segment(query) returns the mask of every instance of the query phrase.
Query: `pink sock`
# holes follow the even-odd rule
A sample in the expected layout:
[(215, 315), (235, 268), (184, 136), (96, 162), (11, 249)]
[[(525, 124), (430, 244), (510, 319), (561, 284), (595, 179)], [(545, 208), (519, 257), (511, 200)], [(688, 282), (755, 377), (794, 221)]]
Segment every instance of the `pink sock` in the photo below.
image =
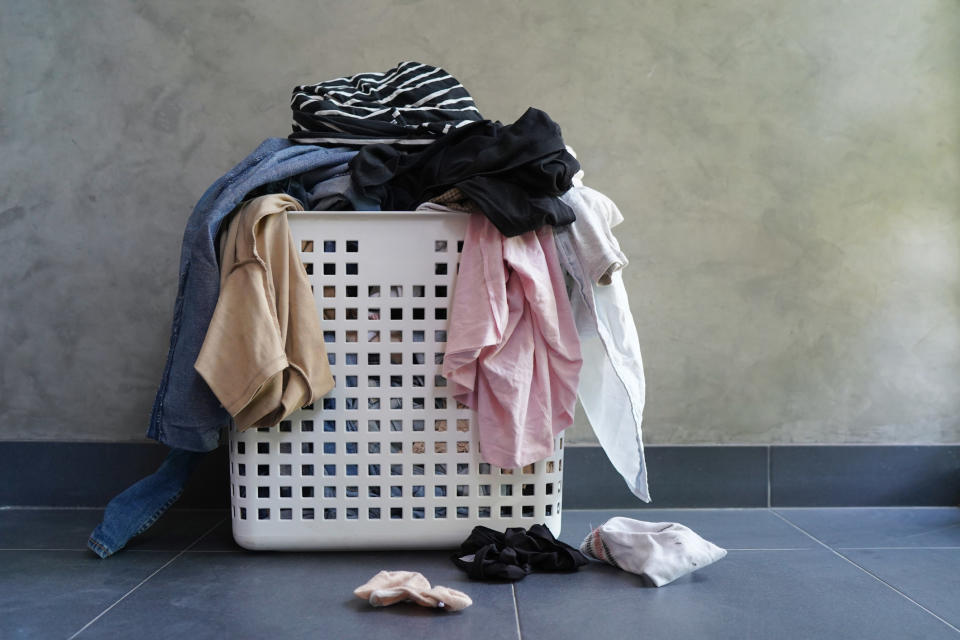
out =
[(471, 605), (472, 601), (468, 595), (462, 592), (442, 586), (431, 587), (429, 582), (420, 572), (398, 571), (381, 571), (363, 585), (354, 590), (355, 596), (367, 600), (374, 607), (388, 606), (398, 602), (411, 601), (421, 606), (458, 611)]

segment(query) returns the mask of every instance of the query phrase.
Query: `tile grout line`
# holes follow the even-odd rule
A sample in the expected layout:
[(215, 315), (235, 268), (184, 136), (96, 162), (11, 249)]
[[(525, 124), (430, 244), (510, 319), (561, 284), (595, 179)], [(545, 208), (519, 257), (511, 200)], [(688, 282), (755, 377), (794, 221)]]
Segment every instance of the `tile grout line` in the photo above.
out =
[(771, 488), (771, 460), (772, 456), (771, 445), (767, 444), (766, 449), (767, 456), (766, 460), (767, 464), (766, 466), (767, 476), (766, 480), (767, 498), (767, 507), (769, 510), (772, 506), (771, 501), (772, 486)]
[[(125, 549), (124, 554), (155, 553), (213, 554), (242, 554), (250, 552), (243, 549), (206, 549), (197, 551), (185, 549), (179, 552), (175, 549)], [(845, 550), (960, 550), (960, 546), (952, 547), (839, 547)], [(85, 548), (0, 548), (0, 553), (13, 552), (84, 552), (89, 550)], [(726, 551), (805, 551), (811, 549), (802, 547), (764, 548), (733, 548), (727, 547)]]
[(518, 640), (522, 640), (522, 633), (520, 628), (519, 611), (517, 595), (516, 590), (515, 583), (511, 583), (511, 589), (513, 598), (515, 617), (517, 636)]
[(778, 505), (777, 509), (782, 509), (788, 511), (800, 510), (829, 509), (843, 509), (847, 510), (858, 509), (869, 509), (873, 510), (878, 509), (909, 509), (913, 510), (922, 509), (956, 510), (960, 505), (949, 504), (939, 505), (924, 505), (898, 504), (896, 505)]
[[(7, 552), (29, 552), (33, 551), (44, 552), (85, 552), (90, 550), (87, 546), (82, 548), (0, 548), (0, 553)], [(124, 549), (124, 554), (153, 553), (177, 553), (182, 550), (174, 549)], [(203, 553), (246, 553), (245, 549), (208, 549), (197, 551), (183, 549), (182, 551), (190, 554)]]
[(837, 550), (960, 550), (960, 546), (892, 546), (860, 547), (842, 547), (838, 546)]
[[(0, 511), (33, 510), (84, 511), (103, 511), (106, 506), (62, 505), (14, 505), (0, 505)], [(168, 510), (172, 512), (197, 511), (218, 511), (229, 512), (229, 507), (217, 507), (178, 507)]]
[(154, 571), (103, 611), (66, 639), (72, 640), (79, 635), (138, 589), (153, 577), (186, 553), (190, 549), (221, 525), (228, 518), (223, 518), (176, 555)]
[(783, 551), (808, 551), (812, 548), (789, 547), (791, 548), (730, 548), (728, 547), (724, 549), (727, 551), (776, 551), (774, 552)]
[(912, 603), (956, 632), (960, 633), (960, 629), (935, 613), (891, 584), (839, 552), (817, 538), (776, 511), (771, 512), (786, 523), (810, 538), (829, 551), (838, 557), (862, 571)]

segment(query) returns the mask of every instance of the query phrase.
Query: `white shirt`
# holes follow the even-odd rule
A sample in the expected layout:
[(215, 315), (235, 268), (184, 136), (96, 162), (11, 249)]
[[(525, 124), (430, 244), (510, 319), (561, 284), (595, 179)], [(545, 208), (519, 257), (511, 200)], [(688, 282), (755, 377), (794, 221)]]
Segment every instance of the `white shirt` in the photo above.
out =
[(581, 346), (582, 364), (578, 394), (581, 403), (601, 446), (634, 495), (646, 502), (650, 502), (642, 438), (642, 414), (645, 401), (645, 383), (638, 336), (620, 271), (628, 263), (610, 229), (623, 221), (623, 216), (613, 202), (601, 193), (584, 186), (575, 186), (560, 198), (574, 210), (576, 221), (564, 227), (554, 228), (561, 264), (571, 281), (570, 295)]

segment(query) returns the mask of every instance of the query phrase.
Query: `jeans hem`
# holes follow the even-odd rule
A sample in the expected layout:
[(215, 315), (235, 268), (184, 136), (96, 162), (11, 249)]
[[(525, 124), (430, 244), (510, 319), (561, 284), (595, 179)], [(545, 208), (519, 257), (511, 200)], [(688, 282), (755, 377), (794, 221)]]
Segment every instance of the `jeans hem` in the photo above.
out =
[(110, 548), (97, 540), (92, 535), (88, 538), (87, 547), (102, 559), (105, 559), (114, 553)]
[(114, 554), (124, 548), (129, 541), (149, 529), (181, 496), (184, 491), (181, 490), (171, 497), (150, 516), (136, 531), (120, 544), (116, 545), (102, 542), (95, 537), (102, 524), (92, 533), (88, 539), (87, 546), (99, 556), (104, 559)]

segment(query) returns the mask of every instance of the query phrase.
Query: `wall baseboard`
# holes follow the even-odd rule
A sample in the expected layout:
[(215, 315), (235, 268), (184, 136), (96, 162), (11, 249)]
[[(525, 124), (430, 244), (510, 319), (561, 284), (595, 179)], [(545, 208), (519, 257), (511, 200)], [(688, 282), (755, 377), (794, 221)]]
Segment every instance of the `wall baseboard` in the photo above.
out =
[[(646, 505), (631, 495), (598, 446), (571, 446), (565, 450), (564, 507), (569, 509), (638, 508), (715, 508), (879, 506), (955, 506), (960, 504), (960, 445), (728, 445), (678, 446), (647, 446), (647, 459), (653, 503)], [(115, 494), (156, 469), (165, 455), (166, 447), (148, 443), (30, 442), (0, 441), (0, 506), (103, 507)], [(226, 449), (220, 448), (203, 461), (178, 505), (182, 508), (217, 508), (229, 505)]]

